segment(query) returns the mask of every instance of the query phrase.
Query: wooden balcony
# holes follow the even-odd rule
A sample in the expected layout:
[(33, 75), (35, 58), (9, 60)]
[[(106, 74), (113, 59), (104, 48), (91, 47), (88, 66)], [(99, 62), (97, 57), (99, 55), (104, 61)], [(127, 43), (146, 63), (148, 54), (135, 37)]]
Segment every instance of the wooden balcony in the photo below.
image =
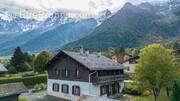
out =
[(114, 75), (110, 76), (101, 76), (95, 77), (91, 77), (91, 82), (95, 84), (105, 83), (110, 82), (117, 81), (121, 81), (125, 79), (125, 75)]

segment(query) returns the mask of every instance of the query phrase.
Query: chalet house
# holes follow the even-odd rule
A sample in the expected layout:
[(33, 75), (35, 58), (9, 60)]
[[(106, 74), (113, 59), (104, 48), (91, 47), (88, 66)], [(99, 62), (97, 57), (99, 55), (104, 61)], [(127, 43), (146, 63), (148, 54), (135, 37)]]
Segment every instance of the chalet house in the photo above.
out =
[(23, 83), (10, 83), (8, 84), (0, 84), (0, 101), (19, 101), (18, 98), (18, 97), (20, 94), (28, 91), (26, 87), (25, 87)]
[(136, 57), (132, 57), (128, 59), (128, 60), (121, 64), (126, 68), (124, 69), (125, 73), (130, 73), (134, 74), (136, 69), (136, 66), (138, 61), (137, 61), (139, 58), (139, 56), (134, 56)]
[(131, 56), (127, 54), (117, 54), (112, 56), (112, 60), (116, 62), (123, 63), (125, 61), (129, 60)]
[(104, 56), (98, 55), (89, 54), (88, 52), (84, 53), (85, 52), (75, 53), (77, 52), (60, 51), (51, 61), (50, 60), (46, 66), (47, 71), (48, 69), (48, 82), (47, 86), (48, 86), (47, 90), (48, 94), (54, 96), (66, 99), (76, 101), (84, 95), (91, 96), (107, 98), (114, 96), (112, 95), (117, 95), (121, 94), (122, 91), (124, 86), (124, 70), (123, 72), (124, 67), (120, 64), (116, 62), (115, 62), (108, 58)]

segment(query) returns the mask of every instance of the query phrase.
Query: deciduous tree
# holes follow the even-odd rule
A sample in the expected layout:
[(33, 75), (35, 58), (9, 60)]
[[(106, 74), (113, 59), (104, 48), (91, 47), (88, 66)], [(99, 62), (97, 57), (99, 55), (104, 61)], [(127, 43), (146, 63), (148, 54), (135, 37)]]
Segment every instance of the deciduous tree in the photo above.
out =
[(49, 52), (45, 51), (44, 51), (40, 53), (35, 60), (34, 65), (34, 71), (37, 72), (41, 72), (45, 71), (45, 66), (47, 63), (52, 57), (52, 56)]
[(172, 53), (161, 45), (159, 44), (153, 44), (151, 45), (150, 45), (141, 50), (140, 54), (140, 58), (138, 62), (137, 69), (137, 79), (141, 85), (145, 85), (145, 86), (150, 88), (151, 89), (152, 89), (155, 99), (155, 101), (156, 101), (158, 96), (159, 96), (161, 89), (165, 87), (168, 87), (172, 80), (174, 80), (175, 76), (176, 68), (175, 69)]

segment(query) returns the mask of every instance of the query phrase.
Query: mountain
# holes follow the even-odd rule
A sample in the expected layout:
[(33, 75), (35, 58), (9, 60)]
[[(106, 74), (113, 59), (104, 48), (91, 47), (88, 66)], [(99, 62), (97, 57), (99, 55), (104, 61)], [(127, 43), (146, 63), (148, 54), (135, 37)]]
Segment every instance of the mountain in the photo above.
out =
[(61, 47), (60, 49), (73, 50), (74, 48), (83, 46), (84, 48), (89, 50), (92, 51), (103, 51), (110, 47), (124, 47), (128, 48), (134, 47), (138, 48), (142, 47), (147, 44), (154, 42), (159, 42), (173, 38), (180, 35), (180, 31), (179, 27), (180, 23), (180, 19), (179, 21), (172, 19), (168, 22), (164, 20), (167, 17), (164, 15), (160, 13), (162, 12), (157, 12), (153, 9), (150, 8), (154, 7), (148, 4), (145, 4), (137, 6), (133, 5), (130, 3), (126, 3), (123, 8), (111, 17), (105, 21), (99, 26), (89, 35), (88, 36), (77, 41), (73, 42)]
[(96, 20), (100, 23), (101, 23), (108, 19), (108, 18), (112, 16), (112, 12), (110, 10), (106, 9), (106, 10), (99, 12), (98, 17), (97, 15)]
[(55, 12), (42, 23), (42, 25), (46, 27), (55, 26), (68, 23), (71, 22), (77, 21), (75, 19), (68, 17), (65, 13), (61, 12), (57, 11), (59, 12)]
[(4, 33), (8, 32), (12, 33), (13, 32), (23, 32), (37, 28), (41, 22), (34, 19), (28, 19), (22, 18), (18, 16), (16, 16), (5, 11), (0, 11), (0, 30), (1, 34), (3, 31)]
[(97, 24), (96, 20), (92, 18), (93, 19), (89, 19), (81, 20), (77, 22), (73, 22), (61, 25), (53, 29), (48, 31), (37, 37), (27, 42), (21, 46), (24, 49), (32, 52), (36, 52), (41, 51), (45, 49), (46, 49), (50, 50), (58, 47), (70, 42), (75, 41), (81, 38), (86, 36), (95, 29), (95, 28)]
[(19, 46), (23, 48), (24, 50), (32, 52), (38, 52), (42, 50), (49, 49), (47, 50), (52, 49), (65, 44), (69, 42), (71, 42), (86, 36), (91, 32), (94, 30), (97, 25), (97, 24), (96, 20), (92, 18), (93, 19), (86, 19), (75, 22), (71, 22), (63, 24), (58, 24), (55, 28), (54, 26), (50, 27), (40, 27), (36, 29), (29, 31), (23, 32), (23, 34), (21, 34), (12, 38), (11, 40), (6, 41), (2, 43), (0, 43), (0, 55), (7, 55), (12, 54), (12, 53), (17, 46)]

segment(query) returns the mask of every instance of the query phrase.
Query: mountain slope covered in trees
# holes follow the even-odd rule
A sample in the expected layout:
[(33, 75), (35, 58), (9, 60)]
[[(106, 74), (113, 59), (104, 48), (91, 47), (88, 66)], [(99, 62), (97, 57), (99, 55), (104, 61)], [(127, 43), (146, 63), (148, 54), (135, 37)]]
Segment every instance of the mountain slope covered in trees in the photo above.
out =
[(73, 50), (74, 48), (83, 46), (84, 48), (89, 50), (92, 51), (103, 51), (110, 47), (123, 47), (128, 48), (136, 47), (140, 48), (149, 43), (160, 42), (167, 40), (173, 39), (180, 35), (180, 30), (179, 25), (180, 27), (180, 22), (179, 18), (170, 11), (168, 10), (160, 11), (159, 7), (153, 6), (149, 4), (143, 4), (136, 6), (129, 3), (126, 3), (123, 8), (110, 18), (104, 22), (99, 26), (88, 36), (79, 40), (66, 45), (60, 48), (62, 49)]

